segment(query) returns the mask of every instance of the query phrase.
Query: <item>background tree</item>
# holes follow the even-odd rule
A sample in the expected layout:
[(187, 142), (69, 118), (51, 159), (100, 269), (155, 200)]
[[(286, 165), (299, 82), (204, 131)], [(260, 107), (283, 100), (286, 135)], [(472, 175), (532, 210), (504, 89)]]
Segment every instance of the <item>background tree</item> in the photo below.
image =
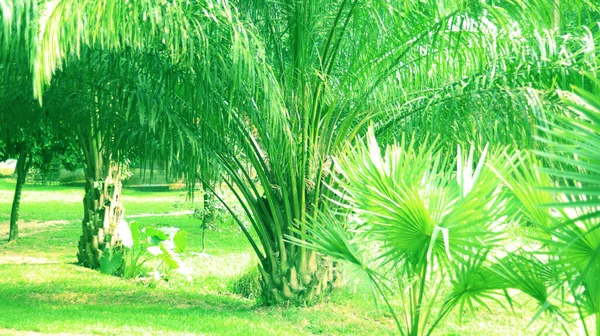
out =
[[(183, 148), (188, 142), (193, 149), (197, 141), (184, 140), (191, 134), (187, 125), (198, 125), (197, 119), (201, 109), (208, 113), (225, 110), (221, 87), (211, 88), (209, 96), (195, 90), (200, 82), (215, 83), (221, 72), (226, 72), (228, 79), (253, 71), (255, 54), (243, 50), (241, 59), (231, 56), (231, 46), (243, 48), (248, 37), (243, 28), (238, 26), (227, 4), (191, 3), (181, 6), (145, 1), (132, 4), (121, 1), (111, 1), (101, 8), (90, 2), (61, 1), (47, 4), (42, 12), (40, 39), (34, 52), (35, 62), (33, 67), (34, 91), (39, 98), (45, 87), (49, 84), (56, 68), (64, 66), (63, 71), (53, 79), (51, 91), (58, 90), (66, 94), (53, 94), (64, 105), (55, 112), (60, 115), (75, 107), (74, 116), (88, 118), (83, 125), (91, 125), (90, 130), (79, 137), (86, 154), (86, 216), (83, 223), (84, 231), (80, 246), (80, 261), (96, 267), (102, 249), (108, 244), (115, 246), (114, 231), (107, 235), (105, 226), (113, 227), (120, 215), (106, 215), (105, 206), (112, 210), (95, 186), (108, 185), (100, 179), (102, 162), (98, 153), (103, 153), (113, 159), (123, 156), (125, 149), (135, 148), (145, 160), (152, 163), (161, 156), (167, 164), (184, 154)], [(114, 126), (108, 130), (104, 128), (112, 119), (121, 121), (116, 134)], [(218, 48), (205, 46), (210, 39), (214, 39)], [(93, 20), (82, 24), (84, 16)], [(105, 53), (97, 53), (99, 46)], [(226, 91), (233, 81), (227, 82)], [(69, 77), (78, 81), (64, 80)], [(107, 62), (112, 62), (110, 67), (106, 67)], [(74, 94), (68, 94), (70, 88)]]
[(58, 131), (51, 123), (45, 113), (30, 96), (27, 100), (14, 103), (0, 107), (4, 111), (0, 116), (0, 122), (3, 126), (0, 142), (2, 148), (0, 157), (0, 161), (12, 158), (17, 158), (16, 171), (17, 178), (10, 219), (9, 241), (18, 241), (18, 221), (21, 196), (28, 172), (32, 168), (37, 168), (42, 171), (49, 170), (52, 159), (57, 159), (66, 151), (65, 140), (57, 135)]
[(2, 32), (0, 36), (0, 109), (0, 160), (11, 158), (17, 158), (16, 172), (17, 179), (11, 212), (9, 234), (9, 241), (18, 241), (18, 222), (21, 194), (30, 168), (36, 167), (44, 170), (48, 168), (52, 159), (66, 153), (68, 146), (68, 139), (64, 138), (63, 129), (61, 123), (55, 123), (49, 115), (47, 109), (41, 107), (33, 97), (31, 82), (30, 63), (32, 37), (35, 33), (36, 9), (35, 3), (14, 3), (16, 16), (12, 16), (12, 12), (3, 11)]

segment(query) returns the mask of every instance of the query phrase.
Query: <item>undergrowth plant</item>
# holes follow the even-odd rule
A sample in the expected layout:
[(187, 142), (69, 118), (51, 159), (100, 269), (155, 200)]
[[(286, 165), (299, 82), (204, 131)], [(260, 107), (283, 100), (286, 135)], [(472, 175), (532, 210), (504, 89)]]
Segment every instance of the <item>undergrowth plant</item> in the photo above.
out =
[[(505, 199), (505, 193), (497, 178), (485, 162), (497, 160), (495, 153), (490, 154), (486, 146), (476, 159), (474, 147), (466, 154), (459, 146), (457, 158), (453, 160), (443, 155), (434, 141), (419, 143), (405, 139), (398, 145), (388, 146), (383, 155), (371, 128), (366, 142), (360, 142), (336, 162), (341, 174), (336, 178), (334, 190), (343, 200), (341, 204), (348, 212), (334, 215), (324, 211), (314, 219), (308, 234), (297, 233), (310, 242), (306, 246), (323, 254), (349, 263), (364, 272), (393, 315), (399, 332), (403, 335), (430, 335), (444, 318), (456, 307), (473, 309), (477, 305), (487, 307), (486, 300), (497, 301), (504, 296), (505, 281), (494, 272), (491, 256), (498, 252), (505, 239), (504, 230), (510, 220), (506, 215), (509, 205)], [(302, 240), (289, 238), (302, 245)], [(399, 297), (400, 303), (391, 301)]]
[(175, 269), (184, 274), (189, 274), (189, 269), (178, 256), (186, 249), (187, 241), (187, 236), (186, 232), (174, 227), (165, 227), (159, 228), (147, 227), (141, 230), (136, 222), (132, 222), (128, 225), (124, 221), (120, 226), (120, 233), (123, 243), (120, 249), (112, 249), (102, 255), (100, 266), (101, 272), (108, 274), (112, 274), (119, 275), (125, 278), (135, 278), (142, 274), (143, 269), (149, 261), (154, 260), (155, 263), (153, 267), (152, 276), (157, 280), (163, 277), (167, 277), (171, 270)]
[(201, 237), (202, 255), (208, 255), (206, 252), (206, 230), (214, 230), (218, 228), (219, 224), (224, 222), (230, 217), (225, 217), (221, 207), (217, 200), (213, 197), (204, 197), (204, 201), (201, 207), (199, 206), (195, 206), (191, 215), (191, 217), (199, 221), (201, 230), (202, 230)]

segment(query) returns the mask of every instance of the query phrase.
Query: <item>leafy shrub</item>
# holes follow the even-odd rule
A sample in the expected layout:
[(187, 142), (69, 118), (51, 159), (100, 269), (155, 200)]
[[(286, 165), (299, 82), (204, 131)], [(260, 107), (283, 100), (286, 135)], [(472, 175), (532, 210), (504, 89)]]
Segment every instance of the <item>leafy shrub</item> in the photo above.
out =
[(255, 265), (250, 267), (241, 274), (230, 280), (228, 288), (232, 293), (237, 294), (249, 299), (262, 298), (262, 289), (260, 283), (260, 273), (257, 267)]
[(107, 249), (104, 250), (100, 260), (100, 271), (105, 274), (116, 275), (122, 272), (124, 258), (123, 260), (123, 252), (117, 249)]
[(114, 249), (106, 250), (102, 256), (100, 264), (101, 273), (119, 275), (125, 278), (134, 278), (142, 274), (142, 270), (148, 261), (155, 259), (157, 262), (152, 273), (156, 279), (166, 276), (173, 268), (183, 274), (189, 273), (189, 269), (178, 256), (185, 250), (187, 245), (187, 236), (186, 232), (174, 227), (168, 227), (158, 228), (148, 227), (140, 230), (138, 224), (133, 222), (128, 225), (121, 225), (119, 229), (123, 244), (122, 249)]

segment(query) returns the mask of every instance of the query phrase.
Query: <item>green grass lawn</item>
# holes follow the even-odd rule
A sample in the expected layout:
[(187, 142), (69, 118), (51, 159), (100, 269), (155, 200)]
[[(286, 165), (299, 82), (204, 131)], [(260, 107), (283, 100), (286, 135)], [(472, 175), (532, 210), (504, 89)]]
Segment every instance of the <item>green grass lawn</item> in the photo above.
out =
[[(22, 194), (21, 217), (23, 221), (78, 220), (82, 218), (83, 208), (83, 187), (58, 186), (26, 185)], [(123, 192), (123, 199), (126, 216), (145, 214), (158, 214), (189, 209), (189, 203), (185, 203), (185, 191), (180, 190), (154, 193), (125, 188)], [(9, 220), (14, 187), (14, 181), (9, 179), (0, 179), (0, 221)], [(173, 206), (180, 205), (177, 209)]]
[[(17, 245), (5, 242), (14, 182), (0, 179), (0, 228), (3, 235), (0, 242), (0, 335), (28, 335), (32, 332), (43, 334), (141, 335), (342, 335), (389, 335), (395, 332), (393, 321), (382, 305), (376, 305), (365, 283), (358, 283), (349, 275), (345, 286), (334, 291), (328, 301), (309, 307), (265, 307), (258, 305), (252, 296), (257, 286), (256, 261), (245, 238), (230, 220), (226, 220), (215, 230), (207, 231), (207, 252), (212, 257), (200, 257), (190, 252), (201, 252), (201, 233), (198, 220), (189, 215), (135, 217), (140, 226), (176, 226), (188, 232), (188, 251), (182, 258), (194, 271), (190, 278), (174, 275), (168, 281), (154, 282), (121, 279), (74, 265), (80, 228), (82, 189), (69, 187), (26, 186), (21, 213), (21, 237)], [(513, 314), (498, 307), (466, 314), (461, 322), (456, 314), (450, 316), (438, 334), (449, 335), (529, 335), (538, 332), (548, 322), (541, 318), (528, 327), (529, 320), (535, 315), (535, 306), (527, 302), (522, 306), (516, 306)], [(127, 215), (160, 214), (191, 209), (191, 204), (172, 206), (185, 198), (178, 192), (150, 193), (125, 189), (124, 198)]]

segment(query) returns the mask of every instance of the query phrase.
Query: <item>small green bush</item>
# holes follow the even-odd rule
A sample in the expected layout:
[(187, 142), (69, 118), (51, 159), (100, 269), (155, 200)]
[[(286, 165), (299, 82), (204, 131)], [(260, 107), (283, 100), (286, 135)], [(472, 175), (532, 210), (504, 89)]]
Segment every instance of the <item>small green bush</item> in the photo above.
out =
[(150, 260), (155, 258), (158, 262), (152, 273), (156, 280), (160, 278), (165, 278), (172, 269), (176, 269), (183, 274), (189, 273), (189, 269), (178, 256), (186, 249), (187, 243), (187, 237), (186, 232), (173, 227), (165, 227), (159, 228), (147, 227), (141, 230), (135, 222), (121, 226), (123, 230), (121, 234), (123, 241), (123, 246), (119, 249), (106, 250), (102, 256), (100, 263), (100, 269), (102, 273), (121, 276), (125, 278), (136, 278), (141, 274), (145, 264)]
[(260, 274), (257, 265), (252, 265), (246, 269), (243, 273), (231, 279), (228, 284), (228, 289), (231, 293), (240, 295), (246, 298), (251, 299), (262, 298), (262, 289), (260, 283)]

